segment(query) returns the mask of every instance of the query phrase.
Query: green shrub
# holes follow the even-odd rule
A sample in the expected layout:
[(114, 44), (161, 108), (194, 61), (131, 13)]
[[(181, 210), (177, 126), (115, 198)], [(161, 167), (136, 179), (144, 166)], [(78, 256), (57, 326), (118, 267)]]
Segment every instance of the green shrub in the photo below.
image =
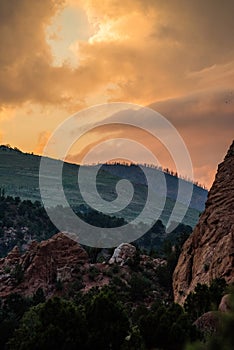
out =
[(95, 281), (96, 277), (98, 276), (100, 272), (99, 271), (95, 266), (91, 266), (89, 270), (89, 271), (88, 275), (90, 280), (93, 281)]
[(216, 279), (212, 281), (210, 286), (203, 284), (198, 284), (193, 292), (188, 295), (185, 302), (184, 307), (190, 316), (192, 321), (195, 321), (199, 317), (206, 312), (213, 310), (217, 310), (219, 304), (223, 295), (225, 294), (226, 283), (224, 279)]

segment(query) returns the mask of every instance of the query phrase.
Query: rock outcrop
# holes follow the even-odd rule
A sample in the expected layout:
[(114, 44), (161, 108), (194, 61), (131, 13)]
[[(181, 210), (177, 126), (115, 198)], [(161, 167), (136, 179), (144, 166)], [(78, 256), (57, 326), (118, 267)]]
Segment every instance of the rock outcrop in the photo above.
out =
[(194, 324), (204, 336), (209, 336), (215, 333), (219, 330), (222, 323), (221, 322), (221, 313), (229, 313), (232, 311), (231, 298), (231, 294), (227, 294), (222, 297), (218, 309), (218, 311), (209, 311), (200, 316), (194, 323)]
[(173, 277), (174, 301), (183, 304), (187, 295), (195, 288), (198, 283), (210, 284), (211, 281), (216, 278), (225, 278), (228, 284), (234, 281), (234, 142), (233, 142), (223, 162), (219, 165), (215, 180), (209, 193), (205, 210), (201, 216), (199, 221), (192, 234), (185, 243), (178, 261)]
[(77, 267), (78, 264), (85, 264), (88, 260), (88, 256), (86, 252), (79, 244), (62, 233), (59, 233), (46, 241), (39, 242), (33, 241), (26, 252), (22, 256), (20, 253), (17, 247), (16, 247), (10, 252), (6, 258), (0, 259), (0, 297), (4, 297), (9, 294), (15, 292), (26, 295), (32, 295), (40, 286), (44, 291), (48, 295), (55, 290), (56, 282), (61, 281), (66, 281), (72, 279), (73, 270)]
[(227, 294), (222, 297), (218, 310), (219, 308), (219, 311), (227, 313), (225, 312), (231, 312), (232, 309), (231, 294)]
[(209, 311), (199, 317), (194, 323), (198, 330), (206, 336), (211, 335), (214, 333), (216, 333), (219, 328), (220, 324), (219, 315), (218, 313), (213, 311)]
[(117, 263), (121, 265), (122, 266), (130, 259), (132, 259), (136, 253), (136, 248), (132, 245), (128, 243), (121, 243), (114, 251), (114, 252), (110, 260), (109, 259), (109, 264)]

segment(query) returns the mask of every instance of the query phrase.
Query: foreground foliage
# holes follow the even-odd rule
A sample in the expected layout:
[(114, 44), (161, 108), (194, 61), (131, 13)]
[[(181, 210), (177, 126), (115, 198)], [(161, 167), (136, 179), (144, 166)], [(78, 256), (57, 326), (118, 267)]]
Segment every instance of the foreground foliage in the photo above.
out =
[[(206, 349), (216, 349), (229, 350), (233, 344), (233, 312), (223, 316), (220, 332), (208, 340), (203, 337), (193, 324), (193, 308), (185, 310), (177, 304), (160, 301), (155, 301), (149, 308), (142, 303), (135, 304), (128, 302), (114, 291), (114, 287), (106, 286), (101, 289), (95, 288), (84, 294), (80, 292), (71, 300), (58, 297), (54, 297), (46, 301), (42, 289), (38, 290), (32, 298), (24, 298), (17, 294), (11, 295), (4, 300), (0, 309), (0, 348), (12, 350), (46, 350), (52, 349), (65, 350), (82, 349), (86, 350), (97, 349), (131, 350), (136, 349), (142, 350), (155, 348), (165, 350), (183, 350), (189, 342), (187, 349), (201, 350)], [(202, 303), (207, 291), (203, 294), (199, 285), (195, 293), (199, 291)], [(214, 285), (222, 285), (223, 281), (217, 280), (208, 289), (211, 293)], [(196, 303), (194, 308), (200, 305)], [(219, 297), (220, 300), (223, 293)]]
[[(104, 288), (103, 290), (95, 292), (93, 291), (79, 304), (56, 297), (51, 299), (46, 302), (30, 308), (24, 315), (19, 323), (19, 328), (15, 330), (13, 337), (9, 340), (7, 348), (13, 350), (19, 349), (26, 350), (59, 349), (57, 350), (74, 349), (112, 349), (116, 350), (121, 349), (129, 349), (134, 348), (138, 343), (139, 349), (149, 349), (154, 346), (164, 349), (181, 349), (184, 344), (189, 340), (194, 341), (198, 336), (196, 329), (190, 322), (188, 316), (180, 306), (175, 304), (169, 305), (155, 304), (149, 309), (142, 307), (135, 309), (134, 312), (130, 311), (119, 301), (114, 293), (109, 288)], [(177, 344), (175, 348), (175, 340)]]

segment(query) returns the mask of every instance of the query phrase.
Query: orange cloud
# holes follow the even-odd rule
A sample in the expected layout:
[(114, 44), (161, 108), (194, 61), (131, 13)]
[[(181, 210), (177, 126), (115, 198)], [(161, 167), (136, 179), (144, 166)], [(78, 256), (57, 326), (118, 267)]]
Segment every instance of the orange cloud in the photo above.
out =
[[(163, 102), (152, 104), (150, 107), (161, 113), (165, 117), (175, 126), (183, 138), (191, 156), (194, 168), (194, 176), (196, 180), (208, 187), (212, 184), (214, 175), (216, 171), (218, 162), (221, 162), (233, 138), (234, 122), (233, 116), (234, 112), (234, 93), (230, 90), (209, 90), (198, 93), (192, 94), (186, 97), (168, 100)], [(163, 167), (168, 167), (176, 171), (175, 165), (170, 155), (160, 142), (149, 134), (134, 127), (120, 125), (108, 125), (93, 129), (92, 131), (82, 137), (70, 151), (67, 159), (68, 161), (81, 163), (85, 155), (97, 145), (108, 139), (125, 138), (134, 140), (143, 145), (155, 155)], [(138, 158), (139, 162), (151, 162), (150, 158), (142, 158), (139, 153)], [(93, 154), (93, 162), (100, 161), (101, 154)], [(152, 131), (156, 131), (157, 125), (152, 121)], [(111, 119), (105, 119), (105, 122), (111, 122)], [(109, 150), (108, 148), (105, 153), (108, 154)], [(185, 170), (183, 175), (187, 175)], [(80, 125), (78, 120), (78, 127)]]
[(51, 135), (51, 133), (47, 131), (44, 131), (40, 133), (38, 139), (37, 144), (34, 150), (35, 153), (38, 154), (42, 154), (43, 152), (43, 150), (49, 139)]
[[(78, 67), (74, 69), (67, 63), (55, 67), (51, 49), (46, 39), (46, 29), (52, 22), (58, 12), (63, 10), (66, 1), (45, 0), (36, 4), (29, 0), (15, 2), (3, 0), (0, 5), (0, 35), (1, 39), (0, 64), (0, 104), (19, 104), (28, 101), (44, 104), (48, 103), (63, 106), (80, 105), (84, 106), (90, 98), (101, 91), (110, 99), (141, 103), (149, 103), (153, 101), (186, 94), (188, 90), (193, 91), (209, 86), (214, 82), (202, 72), (216, 65), (225, 67), (225, 71), (221, 69), (215, 81), (218, 85), (220, 80), (230, 81), (229, 75), (233, 70), (234, 53), (232, 48), (233, 44), (234, 25), (232, 15), (234, 8), (234, 1), (200, 1), (192, 2), (177, 0), (170, 2), (162, 0), (128, 0), (120, 3), (111, 0), (99, 1), (78, 1), (78, 6), (82, 8), (94, 30), (88, 41), (78, 41), (73, 46), (78, 48), (77, 55)], [(73, 2), (68, 1), (67, 6), (74, 6)]]
[[(56, 109), (75, 112), (91, 103), (97, 103), (107, 101), (123, 101), (139, 103), (145, 105), (161, 101), (153, 107), (167, 117), (181, 132), (190, 150), (198, 177), (202, 177), (201, 172), (205, 170), (207, 174), (206, 181), (211, 181), (207, 166), (213, 171), (227, 149), (233, 135), (233, 100), (232, 96), (234, 76), (234, 52), (233, 47), (234, 25), (233, 17), (234, 1), (228, 0), (223, 2), (216, 0), (198, 1), (176, 0), (171, 1), (159, 0), (127, 0), (120, 2), (109, 0), (98, 1), (92, 0), (46, 0), (34, 2), (27, 0), (16, 1), (2, 0), (0, 6), (0, 106), (4, 111), (16, 108), (27, 103), (41, 106), (50, 105), (56, 115)], [(55, 66), (54, 52), (47, 39), (47, 31), (58, 14), (67, 7), (71, 9), (78, 6), (82, 11), (92, 29), (89, 37), (82, 40), (78, 38), (70, 45), (77, 56), (77, 65), (71, 66), (68, 61)], [(49, 136), (46, 132), (38, 133), (38, 145), (33, 150), (40, 153)], [(16, 128), (23, 119), (20, 113), (12, 126), (7, 126)], [(50, 130), (48, 116), (44, 116), (43, 122), (46, 130)], [(6, 113), (0, 113), (0, 118), (5, 117)], [(84, 143), (84, 148), (90, 147)], [(30, 138), (30, 134), (23, 137)]]
[(152, 104), (151, 107), (165, 116), (177, 128), (184, 140), (190, 153), (194, 166), (195, 178), (209, 187), (212, 183), (217, 168), (217, 164), (222, 161), (233, 139), (234, 125), (234, 91), (229, 89), (214, 89), (192, 94), (185, 97), (173, 99), (158, 103)]

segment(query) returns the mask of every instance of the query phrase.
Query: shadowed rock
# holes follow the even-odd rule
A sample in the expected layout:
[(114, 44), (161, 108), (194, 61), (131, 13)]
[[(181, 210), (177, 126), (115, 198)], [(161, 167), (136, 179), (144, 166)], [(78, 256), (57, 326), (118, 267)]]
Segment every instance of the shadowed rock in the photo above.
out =
[(215, 180), (208, 195), (205, 210), (201, 216), (199, 221), (192, 234), (185, 243), (178, 261), (173, 277), (174, 300), (178, 303), (183, 304), (187, 295), (194, 290), (198, 283), (205, 284), (209, 284), (214, 278), (224, 278), (228, 284), (234, 282), (234, 142), (233, 142), (223, 162), (219, 165)]

